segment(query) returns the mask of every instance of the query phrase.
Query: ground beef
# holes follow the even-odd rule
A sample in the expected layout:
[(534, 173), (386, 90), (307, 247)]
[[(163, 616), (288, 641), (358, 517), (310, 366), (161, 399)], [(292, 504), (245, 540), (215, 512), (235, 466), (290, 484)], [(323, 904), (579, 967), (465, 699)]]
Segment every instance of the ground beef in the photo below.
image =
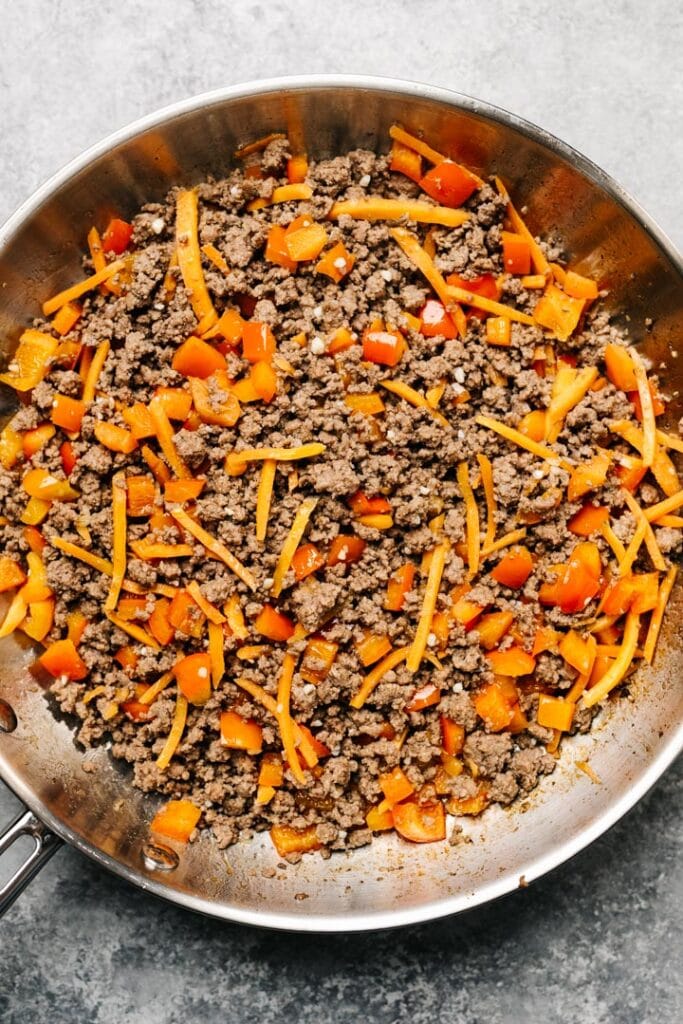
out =
[[(440, 800), (462, 815), (528, 793), (557, 763), (545, 748), (557, 740), (539, 712), (539, 692), (561, 696), (577, 683), (577, 675), (553, 640), (535, 657), (535, 673), (516, 679), (495, 677), (491, 648), (532, 650), (541, 622), (585, 637), (600, 596), (574, 614), (544, 603), (542, 589), (572, 557), (578, 539), (567, 527), (588, 497), (566, 500), (571, 468), (608, 445), (618, 466), (633, 451), (608, 429), (614, 419), (637, 424), (631, 400), (604, 377), (570, 410), (552, 444), (563, 463), (552, 465), (476, 421), (480, 413), (512, 426), (552, 402), (555, 370), (544, 333), (536, 324), (512, 323), (509, 347), (488, 345), (484, 315), (469, 307), (464, 337), (451, 325), (427, 337), (420, 316), (430, 288), (393, 239), (391, 222), (328, 216), (335, 202), (376, 196), (425, 199), (415, 183), (390, 170), (387, 158), (362, 150), (309, 164), (306, 180), (314, 192), (310, 200), (269, 203), (275, 187), (285, 184), (291, 146), (277, 137), (225, 178), (199, 185), (198, 235), (207, 294), (221, 320), (198, 325), (206, 298), (188, 290), (173, 255), (176, 194), (143, 208), (134, 220), (130, 265), (123, 280), (83, 296), (83, 314), (67, 338), (82, 343), (85, 360), (103, 343), (109, 348), (78, 436), (56, 431), (28, 458), (0, 449), (0, 538), (6, 556), (22, 561), (37, 536), (24, 530), (25, 470), (41, 471), (78, 493), (43, 510), (44, 563), (56, 606), (47, 645), (78, 628), (77, 611), (87, 620), (78, 645), (88, 678), (57, 677), (50, 689), (58, 707), (74, 719), (82, 746), (110, 740), (113, 755), (130, 763), (135, 786), (194, 803), (221, 848), (279, 824), (303, 830), (325, 855), (371, 842), (367, 813), (383, 799), (388, 773), (401, 770), (421, 805)], [(473, 290), (484, 285), (525, 315), (533, 311), (540, 293), (505, 271), (501, 252), (506, 202), (488, 182), (464, 203), (470, 219), (455, 229), (405, 222), (433, 247), (435, 266), (444, 274), (457, 273)], [(250, 724), (252, 744), (282, 767), (282, 735), (272, 708), (284, 715), (282, 677), (292, 668), (290, 707), (302, 761), (319, 760), (296, 773), (289, 759), (281, 785), (259, 789), (260, 756), (221, 739), (221, 714), (229, 711)], [(173, 668), (186, 655), (206, 659), (207, 646), (224, 660), (224, 674), (190, 701), (183, 739), (165, 770), (156, 764), (172, 725), (178, 694)], [(28, 452), (27, 433), (50, 419), (56, 395), (80, 398), (83, 370), (62, 346), (49, 372), (11, 421)], [(323, 225), (326, 250), (341, 243), (351, 259), (340, 283), (321, 273), (317, 258), (290, 266), (280, 234), (297, 217)], [(587, 308), (577, 332), (555, 352), (603, 368), (605, 347), (625, 340), (597, 305)], [(126, 476), (128, 553), (122, 590), (113, 619), (102, 611), (112, 587), (112, 482)], [(422, 614), (426, 573), (439, 537), (448, 549), (436, 607), (418, 672), (405, 662)], [(534, 566), (527, 580), (514, 588), (489, 574), (507, 552), (490, 551), (491, 539), (521, 529)], [(613, 533), (627, 546), (637, 526), (614, 473), (592, 496), (608, 510)], [(460, 463), (466, 463), (484, 539), (479, 573), (472, 579)], [(215, 368), (199, 367), (189, 382), (176, 358), (180, 346), (201, 334)], [(313, 443), (323, 447), (307, 460), (265, 462), (265, 451), (239, 465), (239, 453), (256, 448), (291, 448)], [(374, 333), (386, 346), (399, 331), (401, 355), (395, 366), (366, 359)], [(238, 341), (245, 320), (260, 324), (258, 337), (278, 350), (261, 360)], [(654, 532), (663, 554), (680, 552), (681, 530), (665, 525)], [(633, 485), (641, 504), (660, 500), (654, 476)], [(486, 615), (504, 616), (506, 627), (493, 643), (484, 642)], [(589, 729), (596, 710), (578, 703), (570, 731)], [(168, 414), (167, 432), (150, 422), (147, 407), (154, 396)], [(138, 703), (145, 687), (163, 676), (167, 683), (150, 707)], [(199, 480), (197, 492), (173, 496), (172, 476)], [(150, 487), (148, 505), (133, 508), (134, 476)], [(483, 486), (489, 460), (496, 502), (489, 510)], [(612, 555), (605, 538), (592, 535), (604, 569)], [(375, 674), (379, 681), (359, 707), (349, 703)], [(291, 537), (298, 548), (293, 564), (279, 565)], [(633, 562), (637, 574), (650, 570), (645, 546)], [(386, 386), (392, 379), (413, 389), (404, 399)], [(190, 390), (194, 405), (165, 405)], [(172, 546), (146, 558), (145, 542)], [(357, 410), (359, 398), (377, 403), (372, 414)], [(467, 836), (456, 822), (450, 841)], [(500, 719), (489, 711), (497, 693)], [(392, 650), (392, 668), (380, 664)], [(560, 254), (544, 242), (549, 259)]]

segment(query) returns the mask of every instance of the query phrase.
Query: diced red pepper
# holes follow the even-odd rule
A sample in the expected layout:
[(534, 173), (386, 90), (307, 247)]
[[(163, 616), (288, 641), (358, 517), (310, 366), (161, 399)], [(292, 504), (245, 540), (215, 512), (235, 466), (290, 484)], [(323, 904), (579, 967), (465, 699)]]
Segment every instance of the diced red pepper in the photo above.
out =
[(112, 218), (109, 223), (102, 237), (102, 248), (104, 252), (112, 252), (120, 256), (128, 247), (133, 234), (133, 225), (119, 218)]
[(444, 161), (429, 170), (420, 180), (420, 187), (432, 198), (440, 204), (450, 207), (458, 207), (471, 196), (478, 186), (477, 179), (464, 168), (457, 164), (450, 161)]
[(420, 313), (420, 333), (427, 337), (441, 336), (447, 339), (453, 339), (458, 337), (459, 333), (453, 320), (442, 303), (434, 299), (429, 299), (425, 304)]

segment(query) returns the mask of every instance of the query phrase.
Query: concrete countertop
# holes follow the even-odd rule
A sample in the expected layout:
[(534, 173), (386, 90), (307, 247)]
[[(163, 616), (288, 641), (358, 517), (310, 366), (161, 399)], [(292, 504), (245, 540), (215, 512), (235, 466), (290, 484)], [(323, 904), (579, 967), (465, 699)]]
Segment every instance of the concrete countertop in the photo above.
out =
[[(67, 848), (55, 857), (0, 924), (0, 1021), (4, 1024), (188, 1024), (193, 1021), (328, 1022), (491, 1024), (579, 1024), (673, 1024), (683, 1018), (680, 764), (609, 834), (551, 875), (495, 904), (448, 921), (368, 936), (298, 937), (223, 925), (182, 912), (134, 890)], [(418, 79), (481, 97), (536, 122), (580, 149), (618, 179), (681, 247), (683, 236), (679, 183), (683, 175), (683, 138), (681, 134), (683, 17), (675, 4), (657, 0), (644, 7), (627, 0), (602, 5), (580, 0), (565, 8), (549, 0), (485, 0), (478, 4), (449, 0), (382, 0), (374, 5), (324, 0), (166, 3), (104, 0), (99, 4), (0, 0), (3, 28), (0, 38), (0, 222), (56, 168), (114, 129), (168, 102), (222, 85), (281, 74), (355, 72)], [(8, 822), (20, 805), (0, 784), (0, 822)]]

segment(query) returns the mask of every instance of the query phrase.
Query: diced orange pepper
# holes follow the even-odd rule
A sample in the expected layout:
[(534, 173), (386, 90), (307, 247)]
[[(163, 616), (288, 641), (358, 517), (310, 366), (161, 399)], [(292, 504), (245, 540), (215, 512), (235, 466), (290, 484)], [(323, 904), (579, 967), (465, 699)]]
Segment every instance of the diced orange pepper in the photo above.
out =
[(146, 609), (147, 601), (145, 597), (125, 597), (120, 599), (117, 608), (117, 615), (126, 622), (140, 618), (146, 617)]
[(315, 223), (311, 223), (291, 231), (288, 229), (285, 233), (285, 247), (290, 258), (297, 262), (309, 261), (317, 258), (327, 242), (328, 236), (325, 226)]
[(395, 830), (403, 837), (412, 842), (423, 843), (440, 841), (446, 838), (446, 824), (443, 804), (439, 802), (426, 804), (422, 804), (412, 801), (407, 801), (394, 807), (392, 813)]
[(11, 469), (15, 464), (22, 451), (22, 435), (7, 424), (0, 433), (0, 465), (7, 469)]
[(629, 353), (623, 346), (610, 343), (605, 348), (605, 362), (607, 375), (610, 381), (619, 389), (626, 392), (637, 391), (637, 384), (633, 362)]
[(417, 712), (438, 704), (441, 699), (441, 691), (437, 686), (432, 683), (427, 683), (415, 691), (405, 707), (406, 712), (410, 713)]
[(40, 531), (35, 526), (26, 526), (23, 532), (23, 536), (31, 551), (41, 555), (45, 548), (47, 542)]
[(305, 578), (325, 565), (325, 557), (319, 550), (315, 544), (308, 543), (299, 547), (292, 558), (291, 566), (294, 572), (296, 580), (299, 581)]
[(527, 675), (533, 672), (535, 667), (535, 659), (519, 646), (513, 646), (504, 651), (494, 651), (487, 653), (486, 657), (495, 674), (514, 677)]
[(442, 303), (434, 299), (428, 299), (420, 312), (419, 325), (419, 331), (426, 337), (443, 337), (447, 339), (454, 339), (459, 336), (459, 332), (454, 321)]
[(316, 825), (311, 825), (303, 829), (297, 829), (284, 825), (274, 825), (270, 831), (270, 835), (279, 857), (285, 857), (290, 854), (308, 852), (320, 849), (322, 845), (318, 838)]
[(68, 302), (57, 311), (52, 321), (51, 326), (54, 331), (62, 336), (69, 333), (73, 328), (82, 315), (82, 308), (77, 302)]
[(415, 791), (414, 787), (400, 767), (396, 767), (389, 773), (380, 774), (379, 779), (379, 784), (389, 805), (394, 805), (412, 795)]
[(393, 828), (393, 816), (390, 809), (382, 809), (380, 804), (369, 809), (366, 815), (366, 823), (368, 828), (373, 832), (380, 831), (385, 831)]
[(77, 458), (72, 444), (68, 439), (60, 445), (59, 451), (64, 473), (68, 477), (74, 469), (77, 462)]
[(534, 410), (525, 415), (518, 425), (517, 429), (523, 434), (533, 440), (539, 442), (543, 442), (545, 438), (546, 426), (546, 415), (544, 410)]
[(362, 490), (358, 490), (348, 498), (348, 503), (355, 515), (360, 516), (365, 515), (386, 513), (391, 512), (391, 504), (386, 498), (380, 495), (372, 497), (368, 497)]
[(344, 402), (352, 411), (368, 415), (378, 415), (386, 409), (384, 403), (379, 395), (375, 393), (369, 394), (347, 394), (344, 398)]
[(528, 241), (519, 234), (503, 231), (502, 236), (504, 270), (510, 274), (523, 275), (529, 274), (531, 267), (531, 251)]
[(647, 471), (642, 459), (628, 455), (619, 455), (619, 464), (615, 467), (615, 472), (620, 481), (621, 486), (634, 494)]
[(78, 492), (74, 490), (66, 480), (61, 480), (44, 469), (37, 468), (28, 471), (22, 480), (22, 487), (30, 497), (39, 499), (43, 501), (62, 500), (69, 501), (79, 497)]
[(634, 597), (630, 610), (637, 614), (643, 614), (654, 609), (656, 607), (659, 590), (659, 577), (657, 573), (651, 573), (636, 575), (634, 577)]
[(154, 609), (148, 621), (147, 625), (152, 635), (158, 643), (164, 646), (168, 645), (173, 639), (175, 635), (175, 628), (169, 620), (169, 611), (171, 602), (164, 598), (158, 598), (155, 603)]
[(450, 620), (448, 615), (442, 611), (438, 611), (433, 614), (430, 631), (436, 637), (438, 646), (441, 649), (445, 648), (448, 643), (450, 631)]
[(330, 756), (331, 752), (327, 746), (315, 737), (315, 736), (307, 726), (300, 724), (299, 726), (299, 730), (304, 736), (312, 748), (316, 756), (321, 759)]
[(392, 367), (397, 365), (405, 351), (405, 340), (400, 332), (396, 330), (386, 330), (381, 323), (377, 328), (376, 322), (364, 331), (362, 339), (363, 351), (363, 360)]
[(574, 630), (570, 630), (562, 639), (558, 646), (559, 652), (566, 662), (577, 670), (580, 674), (585, 675), (591, 672), (596, 653), (596, 638), (589, 634), (585, 641)]
[(565, 292), (574, 298), (594, 301), (598, 296), (598, 287), (595, 281), (579, 274), (574, 271), (569, 270), (565, 273), (562, 285)]
[(464, 726), (454, 721), (443, 714), (440, 718), (443, 750), (449, 755), (454, 756), (460, 754), (464, 746), (465, 734)]
[(137, 448), (137, 441), (129, 430), (115, 424), (103, 421), (97, 421), (94, 426), (94, 434), (98, 441), (105, 447), (113, 451), (126, 454), (129, 454)]
[(489, 801), (487, 793), (482, 789), (476, 796), (462, 799), (450, 798), (447, 802), (447, 809), (450, 814), (457, 815), (477, 816), (483, 812), (488, 805)]
[(139, 659), (137, 654), (132, 646), (127, 645), (120, 648), (114, 655), (114, 659), (121, 667), (125, 671), (131, 672), (135, 670)]
[(466, 596), (469, 591), (469, 587), (465, 587), (456, 589), (453, 595), (453, 602), (451, 606), (450, 613), (451, 618), (458, 622), (467, 630), (473, 628), (477, 620), (486, 608), (471, 600)]
[(24, 455), (27, 459), (32, 458), (56, 433), (54, 425), (45, 423), (25, 432), (22, 439), (22, 444)]
[(291, 619), (279, 611), (271, 605), (265, 604), (254, 623), (254, 629), (260, 634), (276, 642), (285, 642), (290, 639), (294, 632), (295, 626)]
[(594, 543), (587, 541), (577, 545), (572, 554), (569, 564), (561, 567), (559, 574), (554, 582), (543, 584), (539, 591), (539, 600), (541, 604), (556, 605), (567, 614), (583, 610), (587, 604), (600, 590), (600, 581), (601, 567), (599, 551)]
[(584, 300), (574, 298), (568, 295), (554, 284), (549, 284), (534, 309), (533, 316), (536, 323), (552, 332), (559, 340), (564, 341), (568, 339), (577, 327), (584, 307)]
[(136, 699), (132, 699), (120, 703), (120, 710), (125, 713), (128, 717), (134, 721), (144, 721), (148, 719), (150, 710), (149, 705), (142, 703)]
[(119, 218), (112, 218), (109, 223), (102, 237), (102, 248), (104, 252), (112, 252), (116, 255), (121, 255), (128, 247), (132, 238), (133, 232), (133, 225)]
[(187, 635), (195, 637), (201, 636), (205, 620), (205, 616), (190, 595), (186, 590), (181, 590), (172, 598), (168, 613), (168, 622), (177, 630)]
[(51, 419), (53, 423), (70, 433), (76, 433), (80, 431), (83, 417), (86, 411), (85, 403), (81, 401), (59, 393), (53, 401), (51, 412)]
[(329, 673), (336, 658), (339, 644), (320, 638), (313, 638), (306, 644), (300, 668), (300, 675), (305, 681), (315, 684), (323, 681)]
[(276, 349), (276, 342), (269, 324), (251, 321), (244, 324), (242, 340), (243, 347), (242, 351), (244, 358), (253, 363), (261, 361), (271, 361)]
[(338, 283), (352, 271), (355, 261), (355, 256), (348, 252), (343, 243), (339, 242), (327, 251), (315, 267), (316, 273), (325, 275), (332, 279), (334, 282)]
[(486, 337), (489, 344), (500, 347), (509, 347), (511, 344), (511, 320), (503, 316), (497, 317), (491, 316), (486, 319)]
[(422, 177), (422, 161), (419, 154), (404, 144), (396, 140), (393, 140), (390, 155), (389, 169), (393, 172), (401, 173), (418, 184)]
[(401, 611), (403, 607), (407, 593), (412, 589), (415, 577), (416, 569), (415, 565), (409, 562), (403, 565), (396, 570), (390, 578), (387, 584), (387, 592), (384, 604), (385, 609), (392, 611)]
[(23, 585), (26, 581), (26, 575), (18, 562), (8, 556), (2, 555), (0, 558), (0, 593), (10, 590)]
[[(240, 401), (256, 401), (260, 397), (251, 380), (247, 378), (236, 385), (231, 384), (224, 373), (221, 371), (204, 380), (190, 377), (190, 388), (195, 410), (201, 421), (222, 426), (234, 426), (241, 414)], [(244, 396), (240, 391), (239, 384), (249, 388), (249, 396)]]
[(297, 266), (296, 261), (292, 259), (287, 250), (285, 228), (281, 225), (273, 225), (269, 231), (265, 251), (265, 259), (278, 265), (290, 271), (294, 271)]
[(359, 560), (362, 556), (366, 546), (366, 542), (359, 537), (352, 535), (347, 535), (339, 534), (332, 540), (328, 554), (327, 562), (328, 566), (333, 566), (339, 564), (349, 565)]
[(569, 481), (567, 495), (569, 501), (576, 501), (590, 491), (603, 486), (606, 480), (611, 463), (611, 455), (607, 452), (600, 452), (587, 462), (580, 465), (572, 471)]
[(222, 313), (211, 333), (220, 334), (231, 346), (235, 346), (241, 341), (244, 327), (244, 321), (239, 311), (233, 308), (229, 308)]
[(543, 652), (552, 650), (556, 648), (561, 638), (562, 634), (550, 627), (545, 626), (539, 628), (536, 632), (531, 654), (535, 657)]
[(136, 402), (133, 406), (122, 409), (121, 414), (134, 437), (138, 440), (154, 436), (155, 432), (154, 422), (147, 406), (140, 402)]
[(203, 340), (195, 336), (190, 336), (177, 350), (172, 361), (172, 368), (183, 376), (204, 379), (210, 376), (218, 370), (225, 370), (227, 365), (225, 358), (218, 350)]
[(88, 620), (82, 612), (75, 610), (67, 615), (67, 638), (72, 641), (77, 648), (80, 643), (84, 633), (88, 625)]
[(359, 657), (364, 667), (373, 664), (390, 652), (392, 648), (391, 642), (387, 636), (382, 634), (368, 633), (356, 645)]
[(478, 180), (463, 167), (450, 161), (446, 160), (432, 168), (419, 181), (421, 189), (437, 202), (442, 205), (454, 208), (460, 206), (478, 187)]
[(179, 388), (161, 387), (156, 387), (154, 395), (170, 420), (185, 421), (190, 413), (192, 402), (192, 397), (189, 392)]
[(167, 481), (164, 485), (164, 498), (167, 503), (183, 503), (195, 500), (199, 497), (206, 483), (205, 479), (187, 478), (180, 480), (173, 480)]
[(491, 576), (500, 584), (510, 588), (517, 589), (523, 587), (534, 568), (533, 559), (528, 549), (522, 546), (512, 546), (501, 559), (491, 572)]
[(150, 826), (152, 831), (171, 839), (184, 843), (188, 841), (201, 816), (201, 810), (188, 800), (182, 800), (176, 801), (172, 800), (156, 814)]
[(539, 724), (547, 728), (557, 729), (561, 731), (567, 731), (571, 729), (575, 708), (575, 704), (561, 698), (539, 693), (538, 714), (537, 718)]
[(569, 520), (568, 529), (576, 535), (587, 537), (599, 530), (609, 519), (609, 508), (605, 506), (596, 506), (589, 504), (584, 506)]
[(39, 659), (42, 666), (52, 675), (56, 678), (64, 676), (73, 681), (80, 681), (88, 675), (88, 669), (78, 652), (73, 642), (68, 639), (62, 639), (54, 642), (46, 649)]
[(288, 158), (286, 167), (287, 177), (288, 181), (293, 184), (304, 183), (308, 172), (308, 161), (305, 154), (300, 154)]
[(127, 513), (132, 517), (150, 516), (155, 510), (156, 487), (153, 480), (147, 476), (132, 476), (126, 478), (127, 502)]
[(176, 663), (173, 670), (179, 689), (189, 702), (195, 705), (203, 705), (209, 700), (212, 691), (211, 680), (211, 665), (209, 653), (201, 652), (186, 656)]
[(479, 640), (482, 646), (487, 650), (492, 650), (500, 641), (510, 628), (514, 620), (513, 613), (502, 611), (490, 613), (481, 617), (474, 627), (479, 635)]
[[(334, 355), (353, 347), (357, 340), (349, 329), (345, 327), (340, 327), (334, 333), (328, 343), (326, 351), (327, 355)], [(348, 404), (349, 397), (354, 398), (368, 398), (371, 396), (346, 396), (345, 400)]]
[(260, 753), (262, 749), (263, 739), (261, 726), (255, 721), (246, 719), (234, 711), (226, 710), (221, 713), (220, 722), (221, 741), (224, 745), (233, 749), (240, 749), (252, 754)]
[(274, 787), (276, 788), (282, 785), (284, 777), (284, 770), (282, 760), (277, 754), (267, 753), (263, 755), (260, 767), (258, 779), (259, 785)]
[(510, 700), (509, 696), (501, 686), (500, 681), (495, 681), (486, 685), (475, 694), (474, 701), (475, 710), (490, 731), (497, 732), (506, 729), (512, 723), (514, 700)]
[(277, 376), (275, 371), (270, 363), (266, 361), (258, 361), (252, 365), (250, 372), (250, 378), (256, 392), (263, 401), (270, 403), (277, 393)]
[[(457, 274), (450, 274), (447, 278), (447, 283), (470, 292), (479, 296), (497, 301), (500, 297), (500, 289), (496, 277), (489, 272), (472, 279), (465, 279)], [(487, 312), (472, 308), (466, 313), (467, 319), (484, 319), (490, 316)]]

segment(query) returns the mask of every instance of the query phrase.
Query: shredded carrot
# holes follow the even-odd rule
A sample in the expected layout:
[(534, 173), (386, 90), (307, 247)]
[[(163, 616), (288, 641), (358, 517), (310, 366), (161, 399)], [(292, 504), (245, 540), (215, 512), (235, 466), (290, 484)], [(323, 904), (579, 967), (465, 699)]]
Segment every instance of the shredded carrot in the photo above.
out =
[(12, 599), (0, 629), (0, 637), (5, 637), (10, 635), (23, 622), (29, 607), (20, 592), (17, 592)]
[[(239, 677), (233, 681), (263, 705), (277, 720), (278, 712), (278, 702), (260, 686), (254, 682), (244, 677)], [(294, 735), (305, 761), (309, 767), (314, 767), (318, 763), (318, 759), (308, 738), (292, 718)]]
[(520, 431), (490, 417), (479, 415), (474, 418), (479, 425), (492, 430), (513, 443), (539, 457), (553, 464), (558, 464), (569, 471), (574, 467), (548, 447), (532, 440), (524, 435)]
[(277, 464), (274, 459), (263, 460), (257, 495), (256, 516), (256, 539), (261, 542), (265, 541), (270, 513), (274, 480)]
[(683, 506), (683, 488), (675, 494), (645, 509), (644, 513), (649, 523), (658, 523), (663, 516), (668, 515)]
[(230, 269), (225, 259), (216, 246), (211, 243), (207, 243), (201, 247), (201, 251), (218, 270), (225, 274), (229, 273)]
[(222, 626), (209, 620), (208, 625), (208, 649), (210, 658), (212, 682), (214, 689), (218, 687), (225, 672), (224, 643), (224, 636)]
[(257, 585), (253, 575), (224, 545), (205, 530), (181, 507), (170, 508), (170, 514), (182, 528), (194, 536), (205, 547), (208, 552), (228, 566), (251, 590), (255, 590)]
[(202, 593), (199, 584), (196, 580), (193, 580), (187, 585), (186, 589), (211, 624), (222, 625), (225, 621), (225, 617)]
[(187, 717), (188, 701), (178, 689), (176, 700), (176, 704), (172, 726), (164, 746), (157, 759), (157, 767), (162, 771), (166, 769), (177, 749), (181, 741), (185, 727)]
[[(113, 572), (113, 566), (111, 562), (71, 542), (59, 537), (52, 537), (49, 542), (64, 553), (81, 561), (107, 576), (111, 576)], [(148, 592), (145, 588), (129, 579), (123, 579), (122, 589), (133, 594), (142, 595)], [(157, 584), (151, 588), (151, 592), (172, 597), (175, 592), (174, 588), (165, 584)]]
[(677, 451), (683, 453), (683, 439), (681, 438), (670, 435), (659, 429), (656, 429), (656, 438), (659, 443), (667, 447)]
[(655, 650), (662, 624), (666, 607), (677, 576), (677, 567), (671, 566), (660, 586), (656, 605), (652, 613), (643, 649), (643, 656), (648, 663), (652, 664)]
[(244, 640), (248, 637), (249, 633), (245, 623), (244, 617), (237, 594), (233, 594), (226, 602), (223, 609), (230, 630), (233, 636), (239, 640)]
[(447, 294), (461, 304), (471, 305), (480, 310), (527, 325), (532, 325), (534, 321), (532, 317), (514, 308), (458, 286), (447, 284)]
[(602, 615), (589, 626), (587, 627), (589, 632), (599, 634), (612, 626), (620, 616), (612, 616)]
[(237, 468), (250, 462), (267, 460), (284, 461), (294, 461), (313, 457), (323, 453), (326, 446), (318, 442), (313, 442), (289, 449), (276, 447), (270, 447), (246, 449), (229, 453), (226, 459), (226, 468)]
[(105, 611), (107, 618), (118, 628), (146, 646), (157, 650), (161, 649), (159, 643), (142, 627), (131, 621), (123, 619), (112, 611)]
[(642, 412), (643, 443), (642, 454), (643, 462), (646, 467), (652, 467), (655, 458), (656, 448), (656, 424), (652, 396), (646, 370), (641, 357), (635, 348), (629, 346), (627, 350), (632, 360)]
[(251, 645), (245, 645), (236, 651), (236, 657), (241, 661), (250, 661), (257, 660), (262, 656), (271, 651), (271, 646), (267, 644), (253, 644)]
[(464, 314), (458, 304), (454, 301), (444, 278), (415, 235), (403, 228), (390, 229), (391, 235), (407, 257), (420, 271), (432, 287), (446, 308), (453, 314), (456, 325), (461, 335), (465, 334), (466, 328)]
[(278, 597), (282, 591), (285, 577), (289, 569), (294, 555), (299, 545), (312, 514), (319, 500), (315, 498), (306, 498), (301, 503), (297, 511), (291, 527), (282, 547), (273, 576), (273, 583), (271, 592), (274, 597)]
[(619, 562), (623, 560), (626, 554), (626, 549), (621, 541), (613, 531), (609, 523), (604, 523), (600, 530), (602, 535), (608, 544)]
[(678, 529), (683, 528), (683, 517), (675, 515), (665, 515), (660, 517), (657, 521), (658, 526), (673, 528)]
[(82, 703), (86, 705), (106, 692), (106, 688), (103, 684), (90, 689), (83, 694)]
[(304, 183), (293, 183), (287, 185), (279, 186), (275, 188), (268, 202), (269, 205), (293, 201), (304, 201), (312, 198), (313, 194), (312, 187)]
[(87, 407), (92, 403), (95, 397), (98, 381), (110, 350), (110, 342), (106, 340), (99, 344), (93, 355), (84, 380), (82, 394), (82, 401)]
[(361, 709), (370, 695), (388, 672), (395, 668), (408, 657), (410, 648), (406, 646), (392, 651), (370, 671), (365, 678), (361, 687), (351, 700), (350, 705), (357, 709)]
[(484, 547), (488, 546), (494, 541), (496, 528), (495, 517), (497, 505), (494, 488), (492, 465), (488, 457), (479, 453), (477, 459), (480, 469), (482, 485), (484, 490), (487, 508), (487, 528), (483, 543)]
[(263, 150), (272, 142), (278, 140), (288, 138), (283, 132), (273, 132), (263, 137), (239, 147), (233, 154), (235, 159), (243, 159), (248, 156)]
[(43, 303), (42, 309), (45, 317), (50, 316), (67, 303), (79, 298), (86, 293), (114, 276), (126, 267), (127, 259), (117, 259), (101, 270), (72, 286), (62, 291)]
[(293, 725), (290, 710), (291, 686), (296, 660), (293, 655), (286, 653), (284, 656), (282, 669), (278, 684), (277, 705), (277, 719), (284, 751), (291, 773), (300, 784), (305, 784), (305, 776), (301, 767), (296, 748)]
[(551, 274), (551, 267), (544, 255), (542, 250), (511, 201), (508, 193), (501, 179), (496, 176), (495, 181), (500, 195), (507, 201), (507, 214), (515, 231), (524, 237), (528, 244), (530, 249), (532, 262), (537, 273), (545, 276)]
[(206, 285), (202, 268), (198, 234), (198, 198), (195, 190), (181, 190), (178, 194), (176, 204), (176, 247), (181, 274), (193, 311), (202, 331), (207, 330), (215, 324), (218, 318)]
[(624, 576), (628, 574), (637, 556), (648, 526), (647, 521), (643, 518), (638, 520), (634, 534), (628, 547), (625, 551), (623, 557), (619, 560), (618, 571), (620, 576)]
[(144, 705), (151, 705), (162, 691), (170, 684), (174, 677), (174, 673), (170, 671), (161, 676), (156, 682), (149, 686), (147, 690), (138, 698), (139, 702)]
[(449, 421), (440, 413), (431, 406), (426, 397), (422, 395), (403, 381), (395, 380), (387, 380), (379, 382), (380, 386), (403, 399), (416, 408), (423, 408), (427, 410), (433, 418), (443, 426), (450, 428)]
[(165, 458), (178, 479), (186, 479), (193, 476), (176, 448), (174, 440), (174, 431), (161, 400), (155, 396), (150, 402), (148, 408), (153, 420), (156, 436)]
[(427, 639), (431, 630), (432, 620), (435, 610), (449, 546), (443, 543), (436, 546), (433, 552), (421, 611), (415, 636), (406, 661), (406, 666), (411, 673), (415, 673), (419, 669), (427, 643)]
[(604, 699), (612, 689), (622, 681), (632, 662), (637, 646), (640, 616), (630, 611), (627, 616), (619, 655), (599, 682), (583, 695), (584, 706), (590, 707)]
[(414, 222), (434, 224), (453, 228), (461, 225), (470, 219), (470, 214), (463, 210), (435, 205), (419, 200), (370, 197), (371, 198), (337, 201), (329, 212), (329, 219), (337, 219), (342, 216), (349, 216), (356, 219), (373, 220), (398, 220), (405, 216)]
[[(661, 488), (668, 497), (680, 491), (680, 481), (674, 464), (666, 452), (657, 444), (651, 470)], [(623, 420), (611, 422), (610, 430), (620, 436), (636, 449), (642, 456), (644, 448), (644, 433), (630, 421)]]
[(469, 479), (469, 470), (466, 461), (458, 464), (456, 475), (459, 487), (465, 504), (466, 518), (466, 538), (468, 565), (468, 574), (469, 578), (475, 577), (479, 569), (480, 551), (480, 527), (478, 507)]
[(481, 557), (486, 558), (490, 555), (522, 540), (526, 537), (527, 533), (526, 528), (519, 528), (502, 536), (498, 540), (484, 545), (481, 550)]
[(418, 153), (431, 163), (436, 165), (446, 161), (446, 157), (434, 149), (421, 139), (409, 133), (397, 125), (392, 125), (389, 130), (390, 137)]
[(93, 226), (88, 233), (87, 238), (87, 242), (94, 271), (98, 273), (106, 268), (107, 262), (102, 245), (100, 235), (96, 227)]
[(127, 523), (127, 494), (125, 482), (125, 473), (119, 472), (112, 477), (112, 513), (113, 533), (112, 556), (112, 572), (111, 583), (104, 607), (105, 612), (110, 612), (116, 607), (124, 578), (126, 569)]
[(140, 452), (145, 461), (149, 467), (158, 483), (165, 483), (171, 480), (171, 472), (161, 458), (146, 445), (142, 445)]
[(574, 763), (578, 769), (588, 776), (588, 777), (595, 785), (602, 785), (600, 778), (587, 761), (578, 760)]
[(645, 526), (644, 540), (654, 567), (660, 571), (667, 571), (667, 565), (660, 550), (655, 536), (646, 513), (641, 507), (631, 493), (622, 487), (622, 493), (627, 505), (638, 523), (643, 522)]
[(575, 703), (583, 693), (590, 680), (590, 672), (582, 674), (579, 674), (564, 698), (567, 703)]

